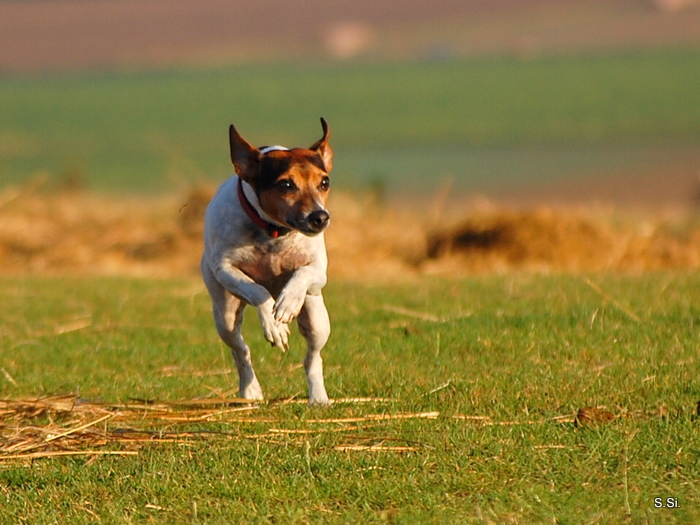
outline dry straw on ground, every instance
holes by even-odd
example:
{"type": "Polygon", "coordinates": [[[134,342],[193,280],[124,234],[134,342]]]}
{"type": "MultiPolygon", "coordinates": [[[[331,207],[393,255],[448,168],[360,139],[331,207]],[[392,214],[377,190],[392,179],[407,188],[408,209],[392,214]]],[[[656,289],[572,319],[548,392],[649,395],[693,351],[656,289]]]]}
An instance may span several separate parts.
{"type": "MultiPolygon", "coordinates": [[[[306,428],[278,428],[285,422],[269,410],[295,400],[270,401],[266,405],[252,404],[247,400],[218,398],[167,402],[150,402],[141,400],[120,404],[93,403],[69,395],[35,399],[13,400],[0,400],[0,463],[63,456],[133,455],[146,444],[169,443],[190,443],[207,439],[252,439],[275,443],[302,445],[309,436],[324,433],[345,433],[347,442],[333,446],[335,451],[405,452],[419,450],[422,445],[380,433],[358,435],[360,422],[363,430],[395,420],[420,419],[436,419],[440,414],[436,412],[412,413],[382,413],[333,418],[310,418],[303,421],[306,428]],[[256,413],[265,406],[269,408],[263,416],[256,413]]],[[[360,404],[386,404],[389,400],[377,398],[335,399],[334,404],[344,404],[351,408],[360,404]]]]}
{"type": "MultiPolygon", "coordinates": [[[[624,412],[614,414],[604,407],[588,407],[580,409],[577,414],[568,414],[535,420],[497,421],[488,416],[459,414],[444,415],[436,411],[411,413],[391,411],[391,400],[380,398],[336,399],[333,403],[344,407],[345,417],[313,417],[290,420],[280,414],[278,408],[286,404],[306,401],[290,399],[254,404],[242,399],[218,397],[170,402],[135,400],[124,403],[103,403],[87,401],[71,395],[31,399],[0,400],[0,465],[53,457],[75,456],[134,455],[144,446],[167,443],[191,444],[205,440],[252,440],[281,445],[308,446],[309,437],[324,434],[340,435],[339,443],[328,445],[336,452],[414,452],[429,448],[429,444],[397,436],[391,429],[391,423],[400,420],[435,420],[446,418],[469,425],[486,426],[570,425],[577,428],[613,424],[617,419],[668,417],[668,411],[663,407],[650,411],[624,412]],[[358,405],[382,406],[376,413],[358,414],[358,405]]],[[[536,448],[564,448],[555,444],[543,445],[536,448]]]]}
{"type": "MultiPolygon", "coordinates": [[[[439,205],[409,204],[382,207],[372,197],[334,192],[331,205],[334,220],[326,236],[333,278],[398,279],[424,274],[462,275],[477,272],[500,272],[512,270],[559,271],[641,271],[667,269],[693,270],[700,268],[700,219],[691,212],[633,214],[597,208],[539,208],[522,210],[466,203],[448,216],[439,205]]],[[[99,196],[78,191],[52,192],[40,184],[5,189],[0,195],[0,272],[26,274],[79,274],[169,276],[196,276],[201,249],[202,216],[214,189],[196,186],[176,197],[142,199],[99,196]]]]}

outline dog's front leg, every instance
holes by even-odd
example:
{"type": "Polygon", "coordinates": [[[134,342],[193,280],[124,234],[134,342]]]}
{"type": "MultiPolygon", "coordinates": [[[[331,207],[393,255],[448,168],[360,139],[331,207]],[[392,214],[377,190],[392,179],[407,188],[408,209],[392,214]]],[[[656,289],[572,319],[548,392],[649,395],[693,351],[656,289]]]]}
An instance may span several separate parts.
{"type": "Polygon", "coordinates": [[[275,300],[267,289],[258,284],[236,267],[228,262],[218,266],[214,272],[217,281],[231,293],[245,301],[252,306],[256,308],[265,339],[273,345],[284,351],[288,349],[289,328],[287,323],[277,320],[273,312],[275,307],[275,300]]]}
{"type": "Polygon", "coordinates": [[[319,295],[323,287],[326,283],[325,270],[319,265],[309,265],[297,269],[279,294],[273,311],[275,319],[279,322],[284,323],[288,323],[298,316],[304,305],[307,295],[319,295]]]}

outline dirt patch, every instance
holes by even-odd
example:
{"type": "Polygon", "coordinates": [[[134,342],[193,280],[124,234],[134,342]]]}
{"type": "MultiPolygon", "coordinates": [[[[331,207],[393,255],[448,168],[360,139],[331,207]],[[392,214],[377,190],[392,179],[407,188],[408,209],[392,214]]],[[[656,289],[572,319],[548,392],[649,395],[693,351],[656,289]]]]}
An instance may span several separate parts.
{"type": "MultiPolygon", "coordinates": [[[[700,269],[700,217],[688,211],[645,213],[593,208],[545,208],[514,210],[495,206],[481,207],[467,203],[447,222],[439,205],[417,209],[413,206],[381,207],[370,197],[336,193],[331,200],[332,223],[326,235],[332,277],[352,279],[398,279],[430,273],[454,275],[527,269],[538,271],[613,271],[690,270],[700,269]]],[[[0,271],[4,274],[71,274],[157,276],[197,276],[202,247],[202,218],[214,188],[197,186],[183,195],[143,200],[102,196],[76,191],[53,192],[37,183],[23,187],[7,189],[0,194],[0,271]]]]}

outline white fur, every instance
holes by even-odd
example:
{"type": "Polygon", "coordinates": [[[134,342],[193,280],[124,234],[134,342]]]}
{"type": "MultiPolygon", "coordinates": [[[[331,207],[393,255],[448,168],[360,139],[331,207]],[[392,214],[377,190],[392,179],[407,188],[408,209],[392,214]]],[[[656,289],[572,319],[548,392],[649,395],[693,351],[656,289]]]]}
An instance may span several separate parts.
{"type": "Polygon", "coordinates": [[[274,145],[272,146],[267,146],[261,149],[260,148],[260,153],[264,155],[272,151],[289,151],[289,149],[285,147],[278,145],[274,145]]]}
{"type": "MultiPolygon", "coordinates": [[[[304,363],[308,385],[310,405],[330,403],[324,385],[321,351],[330,334],[330,323],[321,292],[326,282],[327,259],[323,233],[311,237],[294,230],[278,238],[271,238],[249,219],[239,201],[237,193],[238,176],[233,176],[221,186],[209,205],[205,214],[204,249],[201,265],[203,278],[212,300],[213,310],[217,331],[222,339],[231,349],[239,374],[240,396],[247,399],[263,400],[263,393],[254,371],[249,350],[241,335],[244,308],[248,304],[256,308],[265,339],[273,345],[283,350],[288,349],[289,323],[296,318],[300,332],[307,341],[307,351],[304,363]]],[[[262,211],[251,187],[244,183],[245,194],[258,211],[262,211]]]]}
{"type": "Polygon", "coordinates": [[[278,222],[271,218],[262,208],[259,202],[259,200],[254,190],[251,185],[244,181],[242,181],[243,192],[249,202],[253,208],[263,220],[269,223],[279,226],[283,226],[278,222]]]}

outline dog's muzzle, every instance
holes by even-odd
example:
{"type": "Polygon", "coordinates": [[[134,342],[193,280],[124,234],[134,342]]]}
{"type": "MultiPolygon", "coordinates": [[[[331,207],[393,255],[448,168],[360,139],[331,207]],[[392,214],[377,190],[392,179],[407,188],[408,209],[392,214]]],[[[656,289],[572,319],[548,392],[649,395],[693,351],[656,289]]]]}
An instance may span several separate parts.
{"type": "Polygon", "coordinates": [[[327,226],[330,220],[330,216],[328,212],[324,210],[318,210],[308,215],[307,221],[310,227],[310,229],[316,232],[320,232],[324,230],[327,226]]]}
{"type": "Polygon", "coordinates": [[[305,217],[288,221],[288,224],[302,233],[312,236],[321,233],[328,225],[330,221],[330,215],[326,210],[320,209],[322,210],[317,210],[310,213],[305,217]]]}

